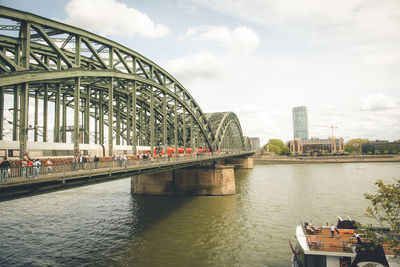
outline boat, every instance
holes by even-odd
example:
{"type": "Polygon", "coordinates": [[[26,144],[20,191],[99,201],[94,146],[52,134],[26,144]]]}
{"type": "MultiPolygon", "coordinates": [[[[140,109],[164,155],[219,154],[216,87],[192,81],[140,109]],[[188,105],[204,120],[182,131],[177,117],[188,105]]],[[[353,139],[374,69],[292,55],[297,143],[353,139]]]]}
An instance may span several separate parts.
{"type": "Polygon", "coordinates": [[[349,217],[345,220],[338,216],[338,221],[336,227],[332,225],[316,225],[305,222],[296,227],[296,243],[295,247],[289,242],[293,254],[292,259],[292,267],[362,267],[400,267],[400,259],[395,257],[394,251],[386,244],[374,246],[365,238],[357,230],[356,222],[349,217]],[[332,234],[331,230],[334,230],[332,234]]]}

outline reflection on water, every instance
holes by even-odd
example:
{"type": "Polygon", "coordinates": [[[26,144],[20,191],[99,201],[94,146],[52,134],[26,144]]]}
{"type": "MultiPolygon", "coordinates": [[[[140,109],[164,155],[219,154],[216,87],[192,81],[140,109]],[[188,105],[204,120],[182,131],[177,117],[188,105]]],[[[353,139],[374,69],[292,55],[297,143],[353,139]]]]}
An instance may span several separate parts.
{"type": "Polygon", "coordinates": [[[359,163],[352,164],[265,165],[255,166],[254,170],[240,170],[235,172],[237,192],[235,196],[218,197],[162,196],[131,196],[130,191],[130,180],[128,179],[9,201],[0,203],[0,265],[38,265],[42,266],[67,265],[91,266],[95,265],[150,266],[229,266],[234,265],[257,266],[289,266],[290,252],[287,240],[293,240],[295,226],[302,220],[312,221],[316,223],[335,222],[337,215],[349,215],[355,219],[365,219],[362,215],[368,203],[363,196],[363,192],[372,192],[375,188],[373,183],[378,177],[389,183],[400,173],[400,163],[359,163]]]}

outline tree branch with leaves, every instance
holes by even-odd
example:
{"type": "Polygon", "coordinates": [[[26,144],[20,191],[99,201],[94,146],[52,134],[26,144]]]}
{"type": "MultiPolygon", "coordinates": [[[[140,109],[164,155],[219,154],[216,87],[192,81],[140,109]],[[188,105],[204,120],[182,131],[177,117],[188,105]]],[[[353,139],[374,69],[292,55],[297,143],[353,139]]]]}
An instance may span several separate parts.
{"type": "Polygon", "coordinates": [[[388,244],[390,248],[392,248],[396,255],[400,255],[400,251],[399,247],[400,243],[399,239],[400,237],[400,180],[396,180],[396,182],[392,184],[386,184],[379,178],[375,184],[378,188],[376,194],[364,194],[365,198],[371,202],[371,206],[367,207],[366,216],[367,216],[376,220],[382,228],[387,228],[391,230],[388,233],[381,230],[361,225],[360,227],[364,232],[366,237],[376,244],[388,244]]]}

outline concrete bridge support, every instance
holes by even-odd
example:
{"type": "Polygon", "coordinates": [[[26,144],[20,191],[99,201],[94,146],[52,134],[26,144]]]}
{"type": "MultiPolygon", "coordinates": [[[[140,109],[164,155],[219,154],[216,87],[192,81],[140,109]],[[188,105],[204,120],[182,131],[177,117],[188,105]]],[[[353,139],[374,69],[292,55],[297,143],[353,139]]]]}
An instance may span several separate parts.
{"type": "Polygon", "coordinates": [[[202,167],[179,169],[160,173],[139,175],[132,178],[131,183],[131,191],[135,194],[162,195],[213,195],[218,196],[235,194],[235,185],[234,170],[233,166],[218,165],[211,167],[202,167]]]}
{"type": "Polygon", "coordinates": [[[244,157],[242,158],[230,158],[226,160],[226,164],[233,165],[235,169],[252,169],[253,167],[253,157],[244,157]]]}

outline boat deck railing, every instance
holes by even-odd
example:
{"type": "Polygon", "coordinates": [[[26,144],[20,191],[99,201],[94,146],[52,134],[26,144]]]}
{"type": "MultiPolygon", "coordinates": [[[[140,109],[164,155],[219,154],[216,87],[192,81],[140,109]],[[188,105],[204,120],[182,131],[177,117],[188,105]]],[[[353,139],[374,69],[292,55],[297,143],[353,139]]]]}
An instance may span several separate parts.
{"type": "MultiPolygon", "coordinates": [[[[303,226],[303,230],[306,235],[308,245],[310,250],[317,251],[334,252],[351,253],[355,253],[360,244],[355,235],[355,230],[347,229],[337,229],[339,233],[335,232],[333,237],[331,237],[331,232],[329,227],[313,226],[303,226]]],[[[383,244],[382,246],[386,254],[393,254],[393,250],[388,244],[383,244]]],[[[360,233],[360,241],[367,243],[371,241],[363,237],[360,233]]]]}

